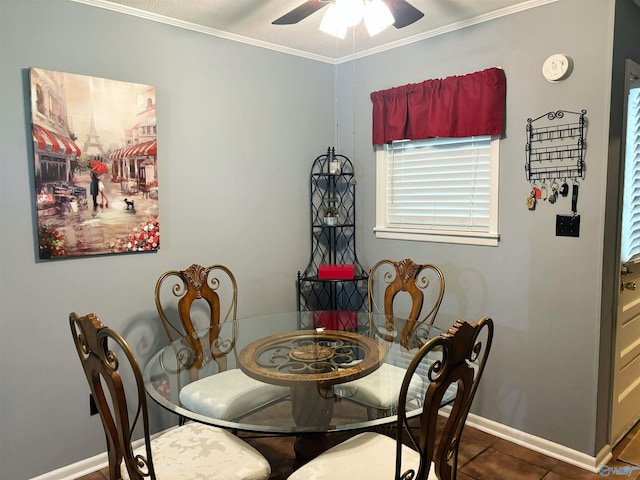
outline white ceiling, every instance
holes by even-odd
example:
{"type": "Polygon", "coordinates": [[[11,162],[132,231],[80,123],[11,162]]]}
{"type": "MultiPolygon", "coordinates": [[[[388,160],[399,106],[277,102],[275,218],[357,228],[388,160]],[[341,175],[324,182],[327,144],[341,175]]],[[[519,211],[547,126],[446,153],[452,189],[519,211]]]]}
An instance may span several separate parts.
{"type": "Polygon", "coordinates": [[[318,30],[326,6],[294,25],[272,25],[272,21],[305,2],[305,0],[71,0],[76,2],[112,10],[217,36],[333,63],[337,63],[433,36],[461,27],[478,23],[558,0],[407,0],[424,13],[424,17],[412,24],[401,29],[391,27],[371,39],[362,24],[351,29],[344,40],[337,39],[318,30]]]}

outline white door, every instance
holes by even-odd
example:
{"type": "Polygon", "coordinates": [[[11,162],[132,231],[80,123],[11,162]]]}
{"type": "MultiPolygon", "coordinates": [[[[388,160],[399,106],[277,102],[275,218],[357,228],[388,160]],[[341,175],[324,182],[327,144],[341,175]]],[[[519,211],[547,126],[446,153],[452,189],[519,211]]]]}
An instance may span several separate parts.
{"type": "Polygon", "coordinates": [[[612,446],[618,442],[640,418],[640,65],[627,60],[625,111],[626,135],[624,160],[625,164],[624,181],[624,193],[621,240],[621,273],[616,324],[611,435],[612,446]]]}

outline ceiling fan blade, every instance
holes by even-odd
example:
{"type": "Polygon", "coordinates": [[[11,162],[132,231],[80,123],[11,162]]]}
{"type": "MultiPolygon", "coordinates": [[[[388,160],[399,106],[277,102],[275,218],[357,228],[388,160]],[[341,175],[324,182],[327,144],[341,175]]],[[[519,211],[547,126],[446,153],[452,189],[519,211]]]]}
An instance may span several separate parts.
{"type": "Polygon", "coordinates": [[[295,8],[271,23],[275,25],[284,25],[295,24],[324,7],[331,1],[329,0],[309,0],[295,8]]]}
{"type": "Polygon", "coordinates": [[[394,17],[395,21],[393,25],[397,28],[403,28],[415,22],[424,16],[425,14],[410,4],[405,0],[384,0],[394,17]]]}

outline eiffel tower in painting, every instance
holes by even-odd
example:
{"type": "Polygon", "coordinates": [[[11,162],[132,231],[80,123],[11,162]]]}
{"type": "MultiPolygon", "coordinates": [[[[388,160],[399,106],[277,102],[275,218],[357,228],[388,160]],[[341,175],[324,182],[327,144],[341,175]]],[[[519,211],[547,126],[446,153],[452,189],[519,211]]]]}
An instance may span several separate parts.
{"type": "Polygon", "coordinates": [[[100,157],[105,158],[106,154],[103,144],[100,142],[100,138],[96,131],[94,117],[92,112],[90,127],[90,131],[86,138],[83,146],[83,150],[87,155],[97,157],[98,153],[94,153],[97,148],[100,157]],[[90,152],[91,148],[93,148],[94,152],[90,152]]]}

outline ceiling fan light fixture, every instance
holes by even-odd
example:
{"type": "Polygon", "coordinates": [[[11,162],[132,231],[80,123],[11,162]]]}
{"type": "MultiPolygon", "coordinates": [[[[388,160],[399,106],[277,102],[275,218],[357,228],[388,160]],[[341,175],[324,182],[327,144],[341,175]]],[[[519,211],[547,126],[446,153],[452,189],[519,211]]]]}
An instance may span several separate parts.
{"type": "Polygon", "coordinates": [[[323,17],[319,30],[341,39],[345,38],[347,29],[360,23],[363,19],[368,32],[371,37],[381,32],[390,26],[395,22],[395,18],[386,4],[381,0],[334,0],[329,6],[323,17]]]}
{"type": "Polygon", "coordinates": [[[372,0],[368,2],[364,8],[364,22],[370,36],[372,37],[384,30],[393,24],[395,20],[391,12],[385,3],[381,0],[372,0]]]}
{"type": "Polygon", "coordinates": [[[328,8],[323,17],[319,30],[323,32],[341,39],[345,39],[347,28],[347,26],[342,19],[340,9],[333,2],[328,8]]]}
{"type": "Polygon", "coordinates": [[[335,4],[344,23],[348,27],[354,27],[362,21],[364,12],[364,0],[335,0],[335,4]]]}

